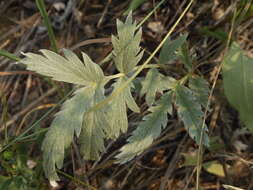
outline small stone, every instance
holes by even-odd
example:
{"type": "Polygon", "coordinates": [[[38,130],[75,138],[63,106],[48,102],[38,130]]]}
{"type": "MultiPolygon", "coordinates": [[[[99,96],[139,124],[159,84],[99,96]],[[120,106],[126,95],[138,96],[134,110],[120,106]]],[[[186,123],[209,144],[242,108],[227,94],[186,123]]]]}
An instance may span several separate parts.
{"type": "Polygon", "coordinates": [[[153,32],[156,33],[162,33],[164,31],[164,27],[160,21],[156,21],[158,22],[149,22],[147,27],[153,32]]]}

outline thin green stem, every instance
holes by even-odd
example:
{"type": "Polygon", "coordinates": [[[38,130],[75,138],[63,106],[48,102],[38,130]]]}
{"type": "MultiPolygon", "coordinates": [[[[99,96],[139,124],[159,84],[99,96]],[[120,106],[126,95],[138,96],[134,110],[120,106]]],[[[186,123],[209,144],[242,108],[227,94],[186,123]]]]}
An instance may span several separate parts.
{"type": "Polygon", "coordinates": [[[3,56],[10,59],[14,61],[19,61],[22,59],[13,54],[8,52],[8,51],[1,49],[0,50],[0,56],[3,56]]]}
{"type": "Polygon", "coordinates": [[[40,12],[40,13],[44,20],[45,25],[46,25],[50,41],[52,48],[54,52],[58,52],[57,44],[56,41],[55,36],[53,31],[52,26],[49,19],[48,15],[46,11],[44,0],[36,0],[36,4],[40,12]]]}
{"type": "MultiPolygon", "coordinates": [[[[107,82],[110,80],[126,76],[124,73],[117,73],[119,74],[111,75],[106,77],[107,81],[106,79],[107,82]]],[[[166,65],[160,64],[148,64],[150,65],[146,65],[145,68],[159,68],[166,67],[166,65]]],[[[141,66],[137,66],[133,69],[134,71],[139,69],[141,66]]]]}
{"type": "MultiPolygon", "coordinates": [[[[144,67],[145,68],[163,68],[167,66],[164,64],[149,64],[144,67]]],[[[133,69],[135,70],[138,70],[141,66],[137,66],[133,69]]]]}
{"type": "Polygon", "coordinates": [[[188,74],[184,76],[184,77],[179,80],[178,79],[178,84],[183,85],[185,84],[188,79],[192,74],[193,73],[188,73],[188,74]]]}
{"type": "Polygon", "coordinates": [[[31,138],[35,136],[48,131],[50,129],[48,128],[44,128],[39,131],[33,133],[29,135],[25,136],[21,138],[19,138],[19,141],[23,141],[31,138]]]}
{"type": "MultiPolygon", "coordinates": [[[[201,127],[201,132],[199,144],[199,147],[197,155],[197,166],[196,185],[196,190],[200,190],[200,174],[202,167],[203,154],[204,150],[203,143],[205,128],[205,123],[207,116],[208,108],[211,102],[211,97],[213,96],[215,85],[216,87],[217,80],[223,64],[223,61],[219,66],[211,89],[207,104],[206,104],[203,121],[201,127]]],[[[225,52],[223,56],[227,53],[232,37],[235,25],[236,15],[236,10],[235,10],[233,15],[231,28],[229,33],[227,43],[226,42],[225,52]]]]}
{"type": "Polygon", "coordinates": [[[146,20],[161,6],[165,1],[166,0],[161,0],[163,1],[160,1],[148,15],[137,25],[137,28],[141,27],[146,20]]]}
{"type": "Polygon", "coordinates": [[[184,16],[191,6],[193,4],[194,0],[191,0],[187,6],[174,24],[162,41],[148,58],[144,63],[144,64],[140,66],[134,74],[124,83],[118,88],[113,91],[111,95],[106,98],[102,101],[95,105],[87,111],[90,112],[92,112],[98,110],[102,107],[106,105],[108,103],[115,97],[117,96],[124,91],[127,86],[137,77],[146,66],[153,58],[157,52],[158,52],[169,37],[175,29],[176,27],[184,16]]]}

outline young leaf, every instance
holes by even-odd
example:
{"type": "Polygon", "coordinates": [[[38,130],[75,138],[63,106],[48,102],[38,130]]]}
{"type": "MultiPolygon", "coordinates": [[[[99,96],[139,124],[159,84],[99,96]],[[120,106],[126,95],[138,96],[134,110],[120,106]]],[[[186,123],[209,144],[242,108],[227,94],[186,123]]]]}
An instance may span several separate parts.
{"type": "Polygon", "coordinates": [[[165,64],[176,59],[177,57],[176,51],[181,47],[186,40],[187,36],[188,35],[183,35],[174,40],[173,41],[167,40],[162,48],[159,56],[159,60],[160,64],[165,64]]]}
{"type": "Polygon", "coordinates": [[[238,44],[233,43],[223,63],[223,79],[225,94],[232,106],[238,110],[240,115],[241,119],[250,130],[253,131],[253,116],[252,118],[253,112],[253,82],[252,84],[253,78],[253,59],[244,55],[244,51],[240,48],[238,44]]]}
{"type": "Polygon", "coordinates": [[[175,81],[175,79],[170,77],[166,77],[160,73],[159,72],[157,69],[153,68],[154,69],[150,69],[147,74],[145,80],[142,81],[142,85],[141,94],[142,95],[146,94],[145,99],[148,105],[152,105],[154,103],[157,91],[158,92],[163,92],[164,90],[171,89],[173,84],[175,81]]]}
{"type": "Polygon", "coordinates": [[[60,112],[56,114],[56,116],[52,123],[50,128],[46,135],[46,136],[42,145],[43,155],[43,164],[45,173],[47,177],[51,180],[59,180],[56,172],[55,164],[59,169],[62,167],[64,156],[65,149],[69,147],[73,139],[74,133],[79,136],[82,126],[84,112],[87,110],[87,105],[89,100],[90,94],[89,95],[90,87],[86,87],[80,89],[75,92],[75,95],[64,103],[60,112]]]}
{"type": "Polygon", "coordinates": [[[191,57],[186,43],[184,44],[183,44],[178,53],[179,58],[182,62],[188,71],[192,71],[193,67],[192,62],[192,57],[191,57]]]}
{"type": "MultiPolygon", "coordinates": [[[[141,111],[139,109],[139,108],[131,94],[131,89],[133,86],[133,84],[132,84],[127,87],[127,88],[112,101],[111,106],[111,110],[109,114],[111,119],[111,135],[115,136],[113,137],[118,137],[121,131],[122,132],[126,132],[128,127],[127,108],[128,106],[132,111],[137,112],[141,111]]],[[[114,89],[116,89],[122,85],[126,80],[127,82],[127,77],[123,77],[119,79],[114,84],[114,89]]]]}
{"type": "Polygon", "coordinates": [[[163,95],[159,101],[158,101],[156,106],[151,107],[149,110],[151,113],[144,117],[143,120],[136,129],[133,133],[133,134],[128,140],[128,144],[127,144],[121,148],[121,153],[116,156],[116,157],[120,163],[124,163],[132,159],[141,153],[152,144],[153,140],[159,136],[161,132],[162,128],[165,128],[167,124],[167,113],[171,114],[172,112],[172,103],[171,105],[172,98],[172,94],[171,92],[167,92],[167,93],[163,95]]]}
{"type": "MultiPolygon", "coordinates": [[[[177,111],[180,119],[182,119],[186,129],[188,130],[189,134],[196,142],[198,145],[200,142],[201,130],[203,113],[201,109],[201,106],[194,94],[190,89],[181,85],[178,85],[175,90],[176,98],[177,111]]],[[[207,127],[205,125],[205,128],[203,142],[207,147],[209,143],[207,131],[207,127]]]]}
{"type": "Polygon", "coordinates": [[[96,81],[101,79],[95,76],[103,76],[103,73],[99,66],[92,62],[87,55],[83,53],[84,64],[75,54],[68,50],[64,50],[65,58],[51,51],[47,50],[41,50],[43,55],[40,55],[32,53],[25,53],[26,58],[22,59],[21,62],[26,65],[28,70],[34,71],[45,76],[51,77],[55,80],[60,81],[81,85],[90,85],[96,81]]]}
{"type": "Polygon", "coordinates": [[[120,22],[122,21],[117,20],[117,26],[118,38],[112,35],[113,53],[113,58],[116,66],[118,70],[122,73],[127,73],[131,72],[141,59],[143,55],[143,51],[140,52],[140,44],[142,32],[140,28],[136,33],[137,28],[136,23],[135,21],[133,24],[131,12],[127,18],[125,23],[120,22]]]}
{"type": "Polygon", "coordinates": [[[189,82],[189,87],[193,92],[196,97],[197,101],[201,104],[203,108],[205,108],[207,104],[209,95],[209,85],[207,81],[205,79],[198,76],[192,76],[194,77],[190,77],[189,82]]]}

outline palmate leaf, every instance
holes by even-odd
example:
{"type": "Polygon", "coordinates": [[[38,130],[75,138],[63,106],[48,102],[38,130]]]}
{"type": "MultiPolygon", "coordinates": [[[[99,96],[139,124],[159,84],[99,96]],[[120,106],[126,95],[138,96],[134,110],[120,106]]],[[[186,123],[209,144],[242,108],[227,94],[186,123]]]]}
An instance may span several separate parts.
{"type": "Polygon", "coordinates": [[[142,84],[141,95],[142,95],[146,94],[145,99],[148,105],[152,105],[153,104],[155,100],[156,94],[158,92],[162,93],[165,90],[171,89],[172,88],[175,81],[175,79],[171,77],[166,76],[166,77],[160,73],[159,72],[157,69],[154,68],[149,70],[145,78],[142,82],[142,84]]]}
{"type": "Polygon", "coordinates": [[[223,79],[225,94],[231,104],[234,108],[238,110],[241,120],[245,123],[246,127],[253,131],[253,77],[253,59],[245,55],[243,50],[239,46],[237,43],[233,43],[227,55],[224,60],[223,65],[223,79]]]}
{"type": "Polygon", "coordinates": [[[202,106],[204,108],[206,108],[210,91],[208,82],[203,78],[198,76],[193,76],[189,78],[189,87],[193,92],[197,100],[202,106]]]}
{"type": "Polygon", "coordinates": [[[172,93],[170,92],[166,92],[157,103],[156,105],[149,108],[150,113],[143,118],[143,120],[136,129],[128,140],[128,144],[127,144],[120,149],[121,153],[116,156],[116,157],[120,163],[124,163],[132,159],[141,153],[152,144],[153,140],[159,136],[161,132],[162,128],[165,128],[167,124],[168,119],[167,118],[167,113],[171,114],[172,112],[172,93]]]}
{"type": "Polygon", "coordinates": [[[113,58],[117,69],[122,73],[127,73],[131,72],[141,59],[143,55],[143,51],[140,51],[140,44],[142,32],[141,28],[136,32],[137,29],[136,22],[133,23],[132,18],[132,14],[130,13],[127,18],[125,23],[121,22],[122,21],[117,20],[117,29],[118,37],[116,37],[112,35],[113,52],[113,58]]]}
{"type": "Polygon", "coordinates": [[[36,54],[32,53],[25,53],[25,58],[21,60],[21,63],[25,64],[28,70],[34,71],[45,76],[52,77],[54,80],[61,81],[81,85],[90,85],[95,82],[101,80],[101,77],[103,77],[103,73],[99,66],[93,63],[88,56],[84,53],[82,53],[84,62],[84,64],[75,54],[68,50],[63,50],[65,58],[51,51],[47,50],[41,50],[43,55],[36,54]]]}
{"type": "MultiPolygon", "coordinates": [[[[179,116],[179,118],[183,120],[184,125],[188,132],[190,136],[191,137],[195,140],[197,144],[200,144],[201,130],[203,119],[203,115],[204,115],[201,108],[201,104],[198,102],[196,97],[192,91],[188,88],[184,86],[180,85],[179,85],[175,88],[176,100],[177,112],[179,116]]],[[[205,125],[204,130],[203,142],[207,147],[209,143],[207,131],[207,127],[205,125]]]]}
{"type": "MultiPolygon", "coordinates": [[[[126,132],[128,128],[127,108],[129,108],[134,112],[140,112],[139,108],[131,94],[131,88],[133,88],[133,84],[130,84],[123,92],[116,97],[115,97],[111,103],[111,111],[109,112],[109,116],[111,119],[111,131],[112,138],[115,138],[119,136],[120,132],[126,132]]],[[[114,83],[114,89],[116,89],[126,82],[128,78],[127,77],[123,77],[119,79],[114,83]]]]}

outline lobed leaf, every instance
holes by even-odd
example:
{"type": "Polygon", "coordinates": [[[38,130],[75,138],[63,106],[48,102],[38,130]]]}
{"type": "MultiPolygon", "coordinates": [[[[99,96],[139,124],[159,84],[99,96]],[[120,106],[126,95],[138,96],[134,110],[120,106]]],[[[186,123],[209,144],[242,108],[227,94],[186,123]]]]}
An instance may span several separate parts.
{"type": "Polygon", "coordinates": [[[198,76],[193,76],[189,78],[189,87],[193,92],[197,100],[203,107],[203,108],[207,108],[206,107],[208,100],[210,91],[208,82],[203,78],[198,76]]]}
{"type": "Polygon", "coordinates": [[[171,40],[168,39],[163,46],[159,55],[159,63],[161,64],[165,64],[176,59],[178,57],[176,52],[183,44],[186,41],[187,35],[183,35],[181,36],[180,36],[176,39],[171,41],[171,40]]]}
{"type": "Polygon", "coordinates": [[[118,37],[116,37],[112,35],[113,52],[113,58],[117,69],[122,73],[127,73],[131,72],[141,59],[143,55],[143,51],[140,51],[140,44],[141,40],[142,30],[140,29],[136,32],[137,29],[136,22],[133,23],[132,18],[132,14],[130,13],[127,18],[125,23],[121,22],[122,21],[117,20],[117,29],[118,37]]]}
{"type": "Polygon", "coordinates": [[[171,77],[166,77],[160,73],[157,69],[153,68],[154,69],[150,69],[147,74],[145,79],[142,81],[142,85],[141,94],[142,95],[146,94],[145,99],[148,105],[152,105],[153,104],[155,100],[156,94],[158,92],[162,93],[165,90],[171,89],[172,88],[174,83],[175,83],[175,79],[171,77]]]}
{"type": "Polygon", "coordinates": [[[89,113],[87,111],[94,105],[104,99],[104,86],[107,81],[100,67],[93,62],[87,55],[82,53],[84,62],[83,64],[76,55],[70,51],[64,50],[65,58],[57,54],[47,50],[41,50],[44,56],[28,53],[27,58],[23,61],[28,67],[28,69],[36,71],[47,76],[50,76],[57,80],[79,84],[86,85],[86,87],[77,90],[74,96],[63,104],[62,109],[55,117],[47,134],[42,146],[44,160],[43,161],[44,169],[47,177],[51,180],[59,180],[56,171],[56,167],[61,169],[63,162],[65,149],[69,147],[73,139],[75,133],[77,137],[81,134],[83,139],[82,144],[83,152],[85,159],[94,159],[98,158],[99,153],[104,150],[104,146],[103,141],[105,137],[105,133],[109,130],[109,122],[105,110],[109,109],[107,105],[102,109],[98,111],[89,113]],[[38,62],[34,61],[37,57],[38,62]]]}
{"type": "MultiPolygon", "coordinates": [[[[196,97],[192,91],[188,88],[184,86],[180,85],[179,85],[175,88],[176,100],[177,112],[179,117],[183,122],[191,138],[195,140],[197,144],[200,144],[201,130],[202,124],[203,114],[200,103],[198,102],[196,97]]],[[[203,142],[207,147],[209,143],[207,131],[207,127],[205,126],[203,140],[203,142]]]]}
{"type": "Polygon", "coordinates": [[[128,144],[127,144],[121,148],[121,153],[116,156],[116,157],[120,163],[124,163],[132,159],[136,156],[140,154],[147,148],[152,144],[153,140],[159,136],[161,132],[162,128],[165,128],[167,124],[168,119],[167,118],[167,113],[172,113],[172,94],[171,92],[167,92],[167,93],[163,95],[159,101],[158,101],[156,106],[153,106],[149,108],[150,113],[143,118],[143,120],[136,129],[133,133],[133,134],[128,140],[128,144]]]}
{"type": "MultiPolygon", "coordinates": [[[[106,133],[109,133],[110,129],[110,121],[108,115],[108,111],[110,111],[110,106],[106,106],[96,111],[91,112],[87,112],[84,114],[83,121],[82,129],[80,137],[81,148],[81,152],[84,157],[84,159],[89,160],[97,160],[99,157],[100,153],[101,153],[105,150],[104,145],[104,138],[106,138],[106,133]]],[[[95,88],[91,88],[89,92],[90,94],[87,105],[90,109],[92,107],[105,98],[104,93],[104,87],[100,85],[95,88]]]]}
{"type": "MultiPolygon", "coordinates": [[[[131,94],[131,88],[133,88],[133,84],[130,84],[123,92],[116,97],[115,97],[111,103],[111,110],[109,114],[109,117],[111,121],[111,132],[109,136],[111,136],[115,138],[119,136],[120,132],[126,132],[128,128],[127,108],[129,108],[134,112],[140,112],[139,108],[131,94]]],[[[126,82],[128,78],[127,77],[123,77],[119,79],[114,83],[114,89],[115,89],[119,88],[122,84],[126,82]]]]}
{"type": "Polygon", "coordinates": [[[79,85],[91,85],[95,82],[105,79],[104,78],[103,72],[100,67],[96,64],[84,53],[82,53],[83,57],[84,63],[71,51],[65,49],[64,52],[65,57],[51,51],[47,50],[40,50],[43,55],[36,54],[32,53],[25,53],[25,58],[21,60],[21,63],[25,64],[28,70],[34,71],[45,76],[51,77],[55,80],[60,81],[71,83],[79,85]]]}
{"type": "Polygon", "coordinates": [[[237,43],[233,43],[228,53],[223,62],[223,82],[224,86],[225,94],[228,100],[233,107],[238,110],[241,120],[245,123],[246,127],[253,131],[253,103],[252,99],[253,95],[253,59],[245,55],[243,50],[239,46],[237,43]]]}
{"type": "Polygon", "coordinates": [[[74,96],[63,104],[61,111],[57,113],[55,119],[54,119],[48,132],[47,133],[42,145],[43,155],[43,164],[45,173],[47,177],[51,180],[57,180],[59,179],[56,172],[56,165],[59,169],[62,167],[64,156],[65,149],[69,147],[73,139],[74,132],[78,137],[82,128],[83,116],[86,110],[90,95],[90,88],[85,87],[76,91],[74,96]]]}
{"type": "Polygon", "coordinates": [[[182,62],[186,68],[187,70],[191,72],[193,68],[192,61],[193,63],[192,57],[191,57],[186,43],[184,44],[183,44],[178,53],[178,56],[179,58],[182,62]]]}

